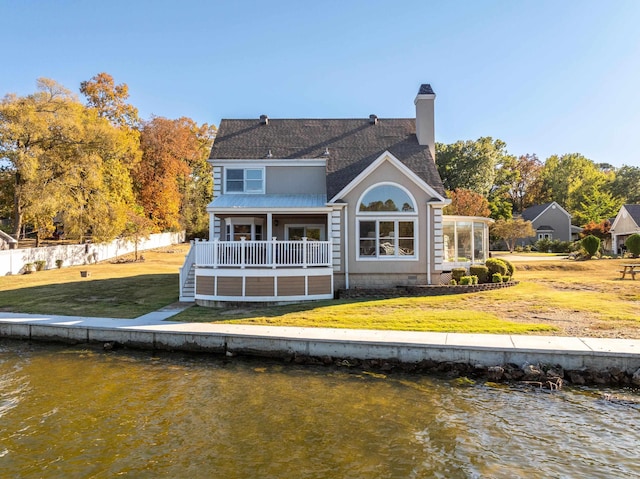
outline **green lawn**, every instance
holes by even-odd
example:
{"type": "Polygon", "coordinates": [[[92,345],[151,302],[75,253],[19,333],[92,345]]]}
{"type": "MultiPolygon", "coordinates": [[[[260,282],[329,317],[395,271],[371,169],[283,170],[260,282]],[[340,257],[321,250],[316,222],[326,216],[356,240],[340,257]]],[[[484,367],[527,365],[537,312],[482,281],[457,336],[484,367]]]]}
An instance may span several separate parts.
{"type": "MultiPolygon", "coordinates": [[[[588,327],[609,331],[614,338],[625,327],[625,337],[640,337],[640,281],[620,280],[618,271],[621,260],[609,260],[578,262],[565,260],[517,262],[515,278],[521,282],[518,286],[493,291],[436,297],[324,301],[282,306],[246,306],[221,309],[194,306],[171,319],[193,322],[216,322],[286,326],[293,326],[514,334],[562,334],[563,322],[545,321],[545,317],[580,317],[591,323],[588,327]]],[[[31,313],[128,318],[134,318],[178,301],[178,271],[188,247],[182,246],[145,253],[145,262],[105,263],[0,278],[0,310],[31,313]],[[80,270],[89,270],[91,277],[80,278],[80,270]]]]}

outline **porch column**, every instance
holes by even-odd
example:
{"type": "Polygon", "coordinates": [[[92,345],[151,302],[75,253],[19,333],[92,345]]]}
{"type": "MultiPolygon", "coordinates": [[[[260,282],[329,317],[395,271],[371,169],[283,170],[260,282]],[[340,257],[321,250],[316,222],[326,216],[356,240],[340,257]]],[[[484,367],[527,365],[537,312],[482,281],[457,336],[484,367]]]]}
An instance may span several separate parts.
{"type": "Polygon", "coordinates": [[[265,238],[271,238],[273,237],[272,228],[272,218],[273,214],[271,213],[267,213],[267,220],[266,218],[267,224],[267,229],[265,238]]]}

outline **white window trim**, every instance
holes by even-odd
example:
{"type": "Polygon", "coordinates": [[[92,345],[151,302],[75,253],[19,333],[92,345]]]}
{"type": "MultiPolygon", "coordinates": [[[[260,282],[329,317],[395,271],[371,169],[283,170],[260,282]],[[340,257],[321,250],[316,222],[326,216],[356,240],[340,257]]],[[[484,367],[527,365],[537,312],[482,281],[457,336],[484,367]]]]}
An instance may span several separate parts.
{"type": "Polygon", "coordinates": [[[245,239],[248,241],[255,241],[254,239],[256,235],[256,225],[262,226],[262,234],[264,242],[266,233],[264,229],[264,221],[262,218],[242,217],[229,217],[224,219],[225,225],[223,238],[227,241],[234,241],[234,228],[236,225],[241,226],[250,226],[251,230],[250,237],[245,239]]]}
{"type": "Polygon", "coordinates": [[[289,241],[289,228],[293,227],[294,228],[305,228],[305,230],[308,228],[316,228],[320,229],[320,234],[321,238],[320,241],[326,241],[326,227],[322,224],[308,224],[285,224],[284,229],[285,241],[289,241]]]}
{"type": "MultiPolygon", "coordinates": [[[[356,204],[356,249],[355,260],[359,262],[402,261],[419,261],[419,242],[420,232],[418,227],[419,223],[418,218],[418,205],[414,196],[407,188],[400,184],[393,182],[378,182],[368,187],[360,196],[356,204]],[[394,230],[398,231],[398,222],[413,222],[414,236],[414,255],[410,256],[406,255],[380,256],[378,245],[376,248],[376,256],[360,256],[360,221],[376,221],[376,233],[378,232],[378,221],[383,221],[394,222],[394,230]],[[414,211],[407,212],[399,211],[360,211],[360,206],[365,196],[372,190],[381,186],[393,186],[403,191],[409,198],[412,202],[414,211]]],[[[399,250],[396,237],[396,245],[395,251],[399,250]]],[[[380,241],[376,234],[376,245],[380,241]]]]}
{"type": "MultiPolygon", "coordinates": [[[[356,261],[370,262],[391,261],[419,261],[419,240],[418,219],[414,213],[412,217],[403,216],[399,218],[392,214],[388,216],[369,216],[356,218],[356,261]],[[378,247],[379,237],[377,236],[378,228],[377,221],[394,222],[394,230],[398,232],[398,222],[412,222],[414,226],[414,255],[379,255],[379,245],[378,247]],[[376,221],[376,237],[372,238],[376,240],[376,256],[360,256],[360,221],[376,221]]],[[[399,238],[395,236],[395,251],[399,250],[398,244],[399,238]]]]}
{"type": "Polygon", "coordinates": [[[251,167],[248,166],[244,167],[228,167],[224,168],[224,182],[223,180],[224,190],[225,194],[265,194],[266,176],[266,168],[262,167],[251,167]],[[229,170],[243,170],[243,191],[227,191],[227,174],[229,170]],[[257,170],[261,171],[262,175],[262,189],[259,191],[246,191],[246,181],[247,183],[246,172],[249,170],[257,170]]]}

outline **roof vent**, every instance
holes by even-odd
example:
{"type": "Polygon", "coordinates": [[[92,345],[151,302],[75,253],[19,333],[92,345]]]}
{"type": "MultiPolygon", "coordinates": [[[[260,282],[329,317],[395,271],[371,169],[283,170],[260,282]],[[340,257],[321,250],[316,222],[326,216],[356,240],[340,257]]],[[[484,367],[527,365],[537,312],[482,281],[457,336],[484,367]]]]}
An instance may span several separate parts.
{"type": "Polygon", "coordinates": [[[269,119],[267,115],[261,115],[260,118],[260,123],[264,125],[268,125],[269,119]]]}
{"type": "Polygon", "coordinates": [[[377,124],[378,120],[378,119],[377,115],[373,114],[372,113],[369,117],[369,123],[374,125],[377,124]]]}
{"type": "Polygon", "coordinates": [[[267,154],[266,157],[267,158],[272,158],[273,156],[271,149],[269,149],[267,154]]]}
{"type": "Polygon", "coordinates": [[[323,155],[324,156],[329,156],[330,154],[328,147],[325,147],[325,149],[323,155]]]}

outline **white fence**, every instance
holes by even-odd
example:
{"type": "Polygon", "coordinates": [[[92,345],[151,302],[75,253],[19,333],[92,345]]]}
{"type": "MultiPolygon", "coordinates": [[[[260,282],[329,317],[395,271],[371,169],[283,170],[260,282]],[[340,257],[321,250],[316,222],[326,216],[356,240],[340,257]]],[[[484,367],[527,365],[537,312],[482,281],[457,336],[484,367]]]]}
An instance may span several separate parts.
{"type": "MultiPolygon", "coordinates": [[[[4,250],[0,251],[0,275],[8,275],[21,273],[25,264],[40,261],[46,261],[45,269],[51,269],[56,268],[56,260],[62,260],[63,267],[87,264],[110,259],[115,257],[134,252],[136,247],[134,242],[121,239],[117,239],[109,243],[66,245],[22,249],[4,250]]],[[[185,237],[184,231],[175,233],[167,233],[153,234],[147,239],[139,240],[138,250],[145,250],[177,244],[183,242],[185,237]]]]}

